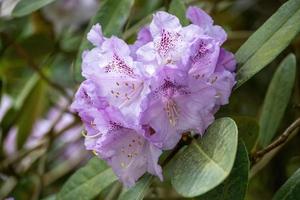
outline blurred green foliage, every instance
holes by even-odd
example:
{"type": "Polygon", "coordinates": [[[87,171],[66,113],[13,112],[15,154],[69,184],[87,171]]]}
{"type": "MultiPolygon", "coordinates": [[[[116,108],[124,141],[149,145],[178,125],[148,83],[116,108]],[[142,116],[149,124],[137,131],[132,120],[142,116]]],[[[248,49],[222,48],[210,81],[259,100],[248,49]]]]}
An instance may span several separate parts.
{"type": "MultiPolygon", "coordinates": [[[[300,39],[299,35],[300,11],[300,0],[292,0],[273,19],[269,19],[286,0],[172,0],[121,0],[105,0],[101,2],[98,14],[94,18],[75,29],[67,27],[59,34],[55,33],[52,23],[46,19],[40,8],[51,2],[51,0],[41,1],[36,5],[31,1],[23,0],[13,12],[13,16],[0,17],[0,96],[9,95],[13,100],[11,107],[0,121],[0,199],[11,197],[18,199],[73,199],[81,193],[90,192],[86,199],[116,199],[121,194],[119,199],[185,199],[171,187],[172,168],[163,183],[147,175],[131,190],[127,190],[115,182],[115,176],[108,177],[104,176],[105,180],[91,179],[91,177],[102,177],[101,173],[109,171],[101,161],[92,159],[86,166],[71,176],[79,167],[86,163],[86,155],[79,157],[77,161],[68,163],[56,159],[55,151],[61,147],[54,142],[55,134],[50,133],[42,147],[29,151],[22,147],[32,129],[35,121],[46,116],[49,109],[55,105],[63,95],[70,99],[80,82],[80,57],[83,50],[87,48],[86,31],[96,22],[102,23],[105,34],[117,34],[132,43],[136,36],[137,30],[150,21],[152,13],[158,10],[168,10],[178,16],[185,25],[184,10],[189,5],[199,5],[212,16],[216,23],[224,27],[229,35],[224,47],[236,53],[237,57],[240,62],[238,75],[240,87],[233,92],[230,102],[217,113],[217,118],[230,116],[235,120],[239,131],[239,138],[244,141],[245,145],[240,141],[234,167],[227,179],[212,191],[196,198],[203,199],[218,199],[217,193],[228,192],[227,200],[236,192],[243,193],[247,186],[246,195],[234,196],[238,199],[257,200],[279,199],[289,193],[288,199],[299,199],[300,138],[299,129],[295,129],[287,143],[269,153],[256,164],[253,160],[253,153],[268,145],[286,130],[300,115],[300,72],[299,68],[300,58],[300,39]],[[10,129],[16,126],[19,127],[18,138],[18,153],[10,158],[3,151],[4,142],[10,129]],[[83,186],[86,180],[92,181],[97,191],[88,191],[87,186],[83,186]],[[24,169],[20,169],[21,164],[28,156],[34,161],[24,169]],[[293,64],[286,63],[290,53],[294,53],[293,64]],[[243,172],[248,166],[250,161],[249,183],[245,177],[249,175],[243,172]],[[95,171],[85,173],[85,170],[90,168],[95,171]],[[260,144],[257,138],[265,137],[260,144]],[[259,29],[268,19],[268,24],[259,29]],[[251,35],[251,39],[245,42],[251,35]],[[76,188],[74,194],[72,188],[76,188]],[[55,176],[53,180],[48,179],[55,176]],[[29,1],[32,5],[28,6],[29,1]]],[[[165,168],[172,166],[173,159],[165,168]]],[[[3,11],[1,6],[0,16],[3,11]]]]}

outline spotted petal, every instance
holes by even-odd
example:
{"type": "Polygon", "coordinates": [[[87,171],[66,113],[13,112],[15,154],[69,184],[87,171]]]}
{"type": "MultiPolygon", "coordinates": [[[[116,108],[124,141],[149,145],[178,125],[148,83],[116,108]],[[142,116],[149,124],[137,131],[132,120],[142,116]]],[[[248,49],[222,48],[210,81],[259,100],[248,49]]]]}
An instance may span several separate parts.
{"type": "Polygon", "coordinates": [[[146,137],[158,147],[164,149],[169,149],[174,147],[179,140],[181,136],[185,131],[194,130],[201,135],[205,129],[213,120],[213,115],[209,112],[214,108],[216,92],[214,88],[207,84],[203,81],[199,81],[176,69],[168,69],[166,68],[159,72],[160,76],[154,80],[151,86],[152,90],[145,101],[143,107],[145,108],[141,118],[141,122],[144,126],[146,130],[146,137]]]}
{"type": "Polygon", "coordinates": [[[137,57],[141,62],[151,63],[156,66],[156,69],[159,70],[159,67],[168,64],[176,64],[179,62],[185,62],[186,55],[188,55],[189,49],[189,44],[200,34],[200,30],[198,26],[192,25],[183,28],[180,23],[177,17],[173,15],[163,12],[159,12],[154,15],[152,22],[149,27],[153,41],[148,43],[140,48],[137,52],[137,57]]]}
{"type": "MultiPolygon", "coordinates": [[[[142,132],[143,130],[134,125],[130,124],[116,108],[109,107],[101,111],[97,115],[103,115],[101,123],[108,130],[105,136],[99,137],[93,150],[103,159],[107,161],[120,179],[125,185],[129,187],[134,185],[138,178],[142,176],[146,171],[158,176],[162,179],[161,169],[159,165],[157,164],[161,151],[148,142],[143,136],[142,132]]],[[[101,128],[98,125],[97,128],[101,128]]]]}
{"type": "Polygon", "coordinates": [[[202,37],[201,37],[192,45],[189,63],[190,68],[189,73],[197,79],[207,77],[211,75],[215,70],[216,66],[219,56],[220,48],[218,44],[216,43],[214,39],[206,36],[202,37]]]}

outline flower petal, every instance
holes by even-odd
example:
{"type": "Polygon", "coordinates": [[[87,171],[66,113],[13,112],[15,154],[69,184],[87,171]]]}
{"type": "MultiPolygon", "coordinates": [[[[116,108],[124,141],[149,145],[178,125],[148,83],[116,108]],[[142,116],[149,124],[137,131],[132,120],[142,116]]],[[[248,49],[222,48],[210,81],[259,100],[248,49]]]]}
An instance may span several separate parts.
{"type": "Polygon", "coordinates": [[[226,49],[221,48],[217,64],[216,71],[219,72],[224,71],[222,70],[227,70],[231,72],[234,72],[237,64],[233,53],[230,52],[225,50],[226,49]]]}
{"type": "Polygon", "coordinates": [[[178,18],[175,16],[165,12],[160,11],[155,14],[154,13],[153,19],[149,26],[151,34],[153,38],[158,37],[161,35],[163,30],[165,30],[171,32],[179,32],[181,28],[181,25],[178,18]]]}
{"type": "Polygon", "coordinates": [[[197,7],[193,6],[191,6],[187,9],[186,16],[193,24],[194,24],[199,26],[203,28],[204,27],[212,26],[213,25],[213,21],[211,17],[205,12],[201,9],[197,7]]]}
{"type": "Polygon", "coordinates": [[[191,6],[190,6],[187,11],[186,16],[193,24],[197,25],[202,29],[204,33],[213,38],[214,38],[219,41],[220,45],[226,40],[227,36],[226,32],[224,31],[222,27],[213,25],[213,21],[211,17],[205,12],[201,9],[197,7],[191,6]]]}
{"type": "Polygon", "coordinates": [[[97,124],[103,124],[104,128],[108,127],[107,133],[103,136],[98,138],[93,150],[103,159],[107,161],[120,179],[127,187],[133,186],[136,181],[147,171],[162,178],[161,169],[158,163],[158,159],[161,153],[161,151],[148,142],[143,136],[143,130],[137,126],[130,124],[118,110],[117,108],[109,107],[101,111],[97,114],[103,116],[102,121],[96,122],[97,128],[101,131],[101,127],[97,124]]]}
{"type": "Polygon", "coordinates": [[[215,70],[216,65],[218,60],[220,49],[219,45],[212,38],[208,37],[201,37],[203,38],[199,38],[192,46],[191,49],[191,54],[189,66],[191,66],[189,73],[197,79],[210,76],[215,70]]]}
{"type": "Polygon", "coordinates": [[[92,26],[92,28],[87,35],[87,39],[95,46],[100,47],[104,41],[104,37],[102,33],[102,29],[100,25],[99,24],[95,24],[97,25],[92,26]]]}

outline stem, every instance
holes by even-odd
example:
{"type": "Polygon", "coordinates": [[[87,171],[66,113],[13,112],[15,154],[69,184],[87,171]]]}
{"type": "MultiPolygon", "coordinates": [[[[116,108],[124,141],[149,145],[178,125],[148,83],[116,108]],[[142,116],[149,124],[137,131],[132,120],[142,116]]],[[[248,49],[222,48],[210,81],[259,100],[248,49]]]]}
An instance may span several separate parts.
{"type": "Polygon", "coordinates": [[[273,142],[265,148],[261,150],[256,152],[252,155],[252,159],[253,163],[254,164],[264,157],[265,155],[266,154],[271,151],[277,147],[282,145],[287,141],[289,137],[293,132],[293,131],[299,127],[300,127],[300,118],[299,118],[293,122],[284,132],[284,133],[273,142]]]}

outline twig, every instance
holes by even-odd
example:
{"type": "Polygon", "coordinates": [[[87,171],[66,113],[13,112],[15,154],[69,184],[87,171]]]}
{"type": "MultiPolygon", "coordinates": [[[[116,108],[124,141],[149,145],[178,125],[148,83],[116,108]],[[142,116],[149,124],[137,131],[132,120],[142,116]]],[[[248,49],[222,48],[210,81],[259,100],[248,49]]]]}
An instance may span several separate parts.
{"type": "Polygon", "coordinates": [[[285,143],[289,137],[293,132],[296,128],[300,127],[300,118],[299,118],[293,122],[284,132],[282,135],[269,145],[265,148],[261,150],[256,152],[252,155],[252,159],[253,163],[251,164],[254,164],[264,157],[264,155],[271,151],[277,147],[285,143]]]}
{"type": "Polygon", "coordinates": [[[70,101],[72,100],[71,98],[63,87],[56,83],[51,81],[40,69],[36,63],[30,57],[24,48],[20,45],[14,42],[10,37],[10,36],[5,33],[2,32],[1,35],[10,42],[15,49],[18,55],[24,59],[28,64],[40,77],[42,79],[50,86],[61,93],[64,96],[70,101]]]}

